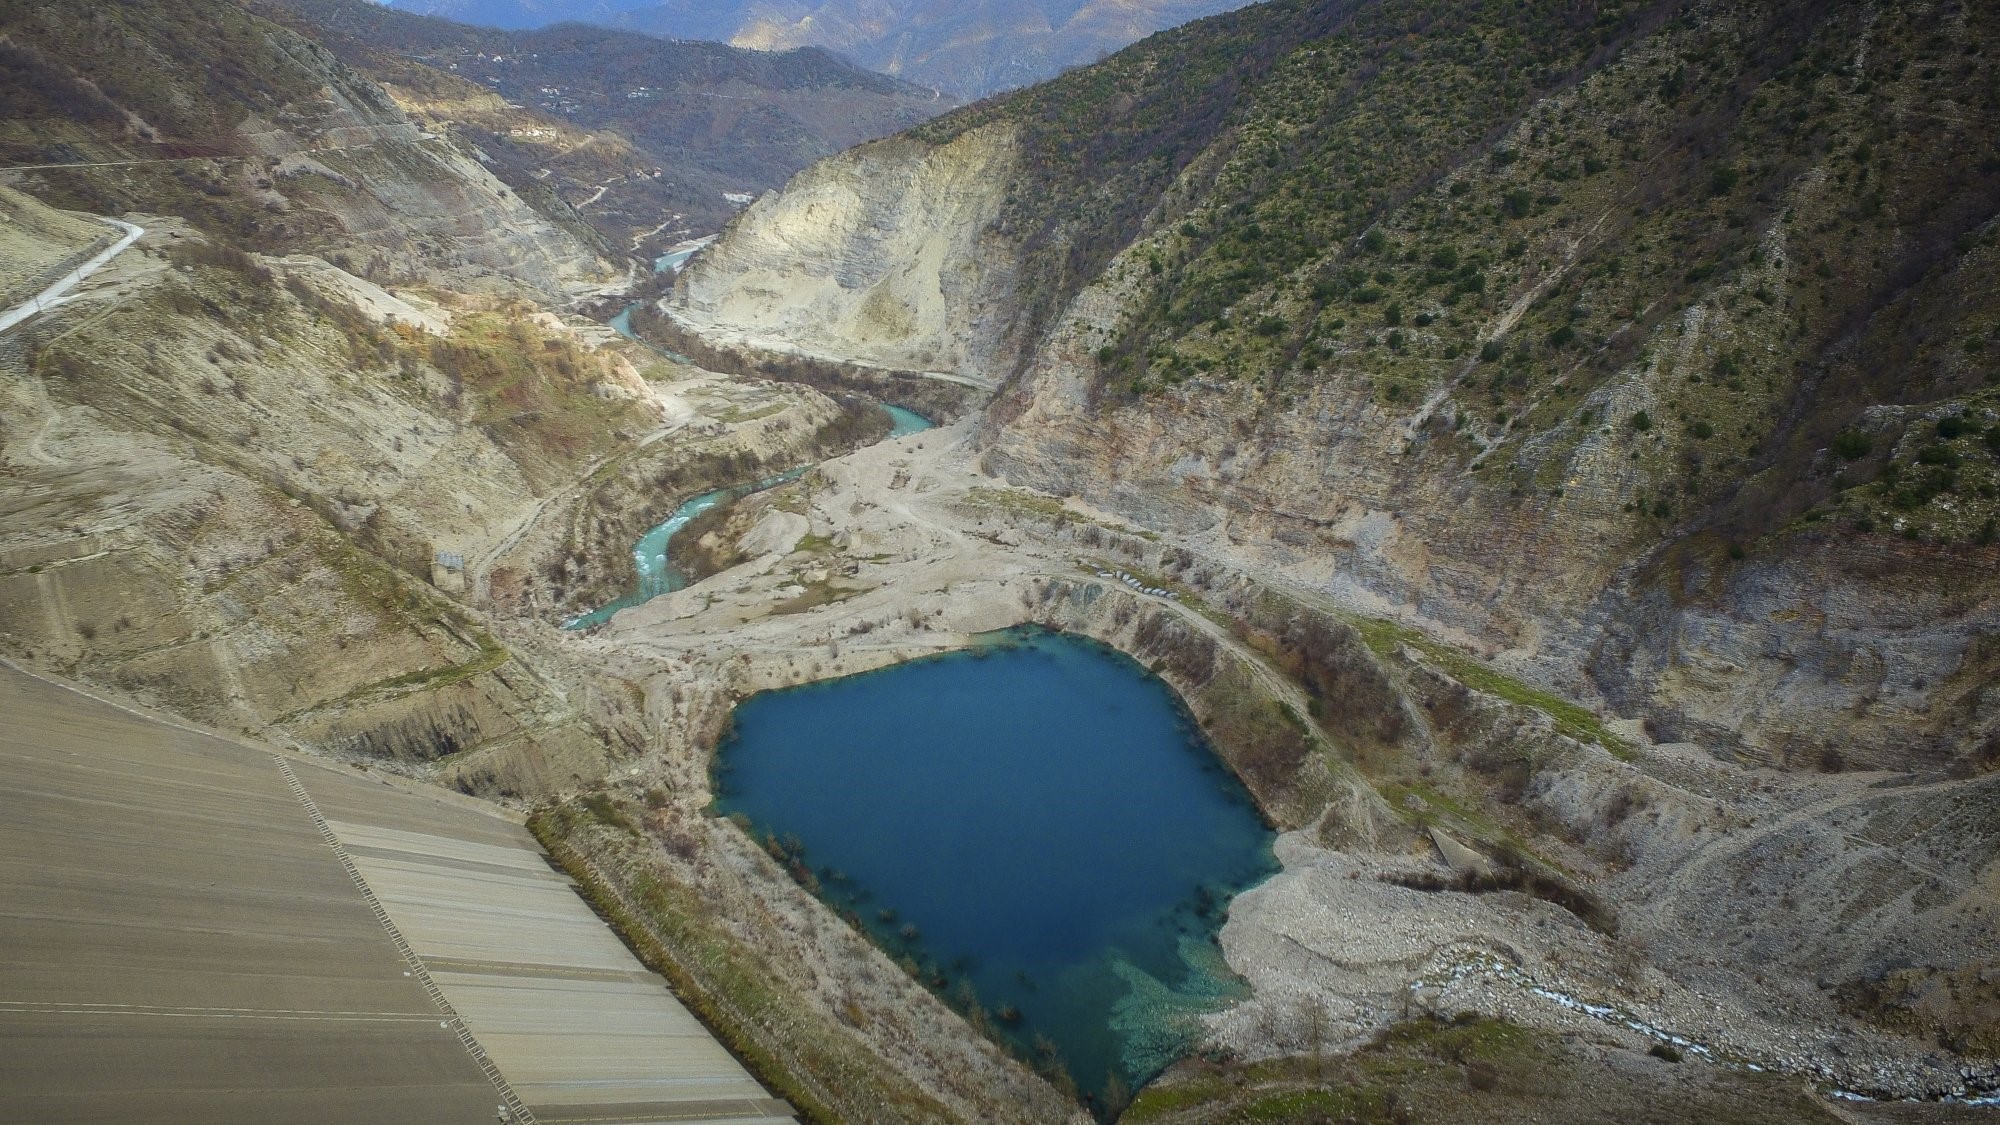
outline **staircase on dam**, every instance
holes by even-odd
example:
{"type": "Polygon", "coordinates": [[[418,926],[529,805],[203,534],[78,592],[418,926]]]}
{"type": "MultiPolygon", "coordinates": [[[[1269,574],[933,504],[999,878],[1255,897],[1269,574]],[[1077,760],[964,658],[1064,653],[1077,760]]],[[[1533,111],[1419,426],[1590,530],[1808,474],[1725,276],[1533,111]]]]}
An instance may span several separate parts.
{"type": "Polygon", "coordinates": [[[0,1122],[495,1122],[776,1125],[793,1119],[622,944],[514,818],[473,799],[288,757],[0,666],[0,986],[0,1122]]]}

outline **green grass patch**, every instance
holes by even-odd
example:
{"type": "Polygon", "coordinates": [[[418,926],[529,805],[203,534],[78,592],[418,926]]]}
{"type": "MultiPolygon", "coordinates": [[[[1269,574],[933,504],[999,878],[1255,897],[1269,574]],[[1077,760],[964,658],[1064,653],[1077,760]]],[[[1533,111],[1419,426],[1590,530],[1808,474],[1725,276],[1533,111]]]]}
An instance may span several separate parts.
{"type": "Polygon", "coordinates": [[[989,508],[1053,519],[1069,519],[1081,522],[1096,522],[1070,510],[1062,501],[1051,496],[1014,489],[975,487],[966,492],[964,502],[971,506],[989,508]]]}
{"type": "Polygon", "coordinates": [[[1377,619],[1355,618],[1350,621],[1376,656],[1390,658],[1401,644],[1415,649],[1465,686],[1516,705],[1533,708],[1551,717],[1560,732],[1578,741],[1597,744],[1621,760],[1634,760],[1637,754],[1628,743],[1609,732],[1595,715],[1578,705],[1498,672],[1476,659],[1405,626],[1377,619]]]}
{"type": "Polygon", "coordinates": [[[1226,1095],[1229,1087],[1218,1079],[1206,1078],[1167,1086],[1154,1086],[1141,1090],[1117,1121],[1122,1125],[1140,1125],[1180,1111],[1214,1102],[1226,1095]]]}
{"type": "Polygon", "coordinates": [[[1445,825],[1453,821],[1482,839],[1511,840],[1511,835],[1485,815],[1423,781],[1403,782],[1385,781],[1375,785],[1378,792],[1398,810],[1425,827],[1445,825]],[[1418,803],[1412,806],[1408,799],[1415,796],[1418,803]]]}
{"type": "Polygon", "coordinates": [[[756,421],[776,415],[787,409],[788,404],[779,402],[748,410],[733,407],[718,416],[718,420],[726,424],[741,424],[756,421]]]}

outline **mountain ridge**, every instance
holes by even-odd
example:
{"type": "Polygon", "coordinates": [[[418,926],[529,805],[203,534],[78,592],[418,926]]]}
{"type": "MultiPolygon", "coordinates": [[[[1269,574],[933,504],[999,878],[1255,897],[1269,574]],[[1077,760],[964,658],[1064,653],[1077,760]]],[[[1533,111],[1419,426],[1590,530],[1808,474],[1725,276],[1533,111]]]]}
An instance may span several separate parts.
{"type": "Polygon", "coordinates": [[[514,29],[542,26],[568,19],[634,30],[678,40],[712,40],[761,51],[825,47],[878,71],[935,88],[959,98],[979,97],[1049,78],[1071,67],[1087,64],[1152,33],[1241,5],[1237,0],[1051,0],[1025,5],[949,0],[892,0],[888,3],[862,3],[855,0],[739,0],[723,5],[671,0],[621,0],[556,8],[530,0],[394,0],[397,7],[469,22],[514,29]]]}
{"type": "Polygon", "coordinates": [[[387,83],[418,112],[435,104],[440,128],[457,130],[524,194],[559,184],[563,200],[612,243],[653,254],[685,237],[712,232],[736,212],[729,195],[760,193],[820,156],[923,120],[943,107],[934,93],[897,82],[816,50],[763,54],[715,44],[667,42],[630,32],[569,23],[536,30],[506,31],[452,23],[357,0],[259,0],[263,11],[325,37],[345,59],[387,83]],[[468,114],[458,82],[497,93],[507,104],[468,114]]]}

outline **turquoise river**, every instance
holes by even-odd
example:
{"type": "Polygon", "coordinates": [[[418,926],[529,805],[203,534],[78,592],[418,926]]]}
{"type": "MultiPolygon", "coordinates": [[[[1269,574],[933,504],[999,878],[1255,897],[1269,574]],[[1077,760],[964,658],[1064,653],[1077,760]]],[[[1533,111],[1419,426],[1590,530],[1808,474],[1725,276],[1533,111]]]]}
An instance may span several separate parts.
{"type": "MultiPolygon", "coordinates": [[[[563,622],[566,629],[583,629],[609,620],[618,611],[638,605],[656,596],[686,588],[687,577],[671,565],[667,551],[673,536],[699,515],[717,505],[795,480],[812,467],[808,464],[758,481],[704,492],[681,503],[666,520],[648,530],[632,548],[636,577],[634,587],[604,606],[563,622]]],[[[892,419],[892,428],[884,441],[930,429],[931,423],[922,416],[896,405],[880,404],[892,419]]]]}

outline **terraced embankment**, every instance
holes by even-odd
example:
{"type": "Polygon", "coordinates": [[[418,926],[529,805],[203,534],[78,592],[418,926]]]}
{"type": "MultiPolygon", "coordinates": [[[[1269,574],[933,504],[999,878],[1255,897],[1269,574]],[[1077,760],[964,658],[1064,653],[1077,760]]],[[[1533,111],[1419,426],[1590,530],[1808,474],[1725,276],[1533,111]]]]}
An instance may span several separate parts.
{"type": "Polygon", "coordinates": [[[490,1122],[503,1104],[515,1121],[723,1122],[775,1125],[790,1118],[592,914],[519,825],[469,800],[334,771],[127,709],[0,667],[0,788],[9,793],[0,820],[0,949],[0,1120],[174,1122],[490,1122]]]}

